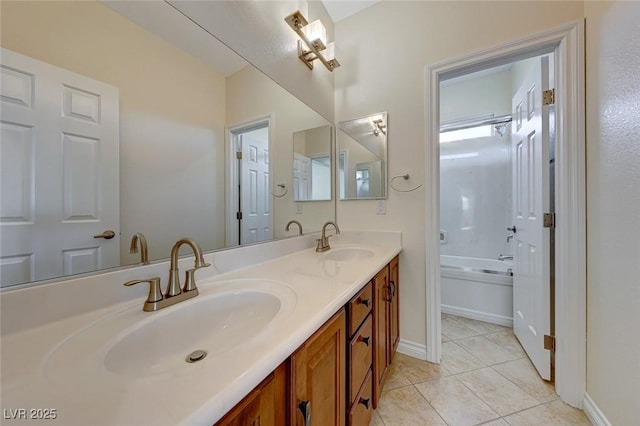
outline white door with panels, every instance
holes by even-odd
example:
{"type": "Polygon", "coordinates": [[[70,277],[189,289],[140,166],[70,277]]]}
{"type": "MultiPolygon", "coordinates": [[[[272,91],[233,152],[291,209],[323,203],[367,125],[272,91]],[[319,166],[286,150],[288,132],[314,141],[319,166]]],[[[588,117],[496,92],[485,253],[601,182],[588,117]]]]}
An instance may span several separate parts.
{"type": "Polygon", "coordinates": [[[545,348],[545,335],[550,335],[550,230],[545,227],[545,213],[549,212],[550,201],[549,160],[549,106],[543,106],[543,92],[549,88],[549,61],[546,56],[537,60],[512,100],[513,121],[512,125],[513,215],[514,251],[513,278],[514,332],[542,378],[546,380],[551,380],[551,352],[545,348]]]}
{"type": "Polygon", "coordinates": [[[293,157],[293,197],[294,201],[308,200],[312,199],[311,195],[312,189],[311,158],[294,152],[293,157]]]}
{"type": "Polygon", "coordinates": [[[269,164],[269,146],[268,127],[240,134],[239,139],[242,153],[241,164],[240,205],[241,211],[240,244],[246,244],[269,240],[273,238],[271,203],[269,164]]]}
{"type": "Polygon", "coordinates": [[[2,48],[1,54],[0,177],[1,184],[0,203],[0,279],[3,286],[87,272],[119,265],[119,90],[112,86],[2,48]],[[93,238],[100,235],[107,238],[93,238]]]}

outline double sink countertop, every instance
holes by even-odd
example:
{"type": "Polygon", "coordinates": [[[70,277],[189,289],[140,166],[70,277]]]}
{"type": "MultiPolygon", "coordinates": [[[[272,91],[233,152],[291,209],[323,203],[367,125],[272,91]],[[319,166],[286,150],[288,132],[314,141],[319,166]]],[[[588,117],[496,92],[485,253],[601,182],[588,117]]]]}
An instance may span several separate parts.
{"type": "MultiPolygon", "coordinates": [[[[25,424],[25,419],[35,421],[49,410],[50,424],[78,425],[149,424],[168,424],[210,425],[218,420],[287,358],[402,250],[400,232],[344,232],[331,240],[332,250],[317,254],[313,248],[297,251],[252,265],[242,248],[236,249],[236,256],[244,257],[245,267],[201,278],[196,274],[199,296],[155,312],[142,312],[143,297],[46,322],[2,336],[2,367],[1,374],[3,424],[25,424]],[[204,350],[209,354],[200,361],[188,364],[184,359],[195,350],[204,350]]],[[[39,310],[37,288],[28,289],[33,310],[39,310]]],[[[215,268],[225,258],[215,252],[205,257],[215,268]]],[[[2,317],[2,321],[21,321],[15,309],[2,317]]],[[[105,278],[104,286],[123,286],[112,278],[105,278]]],[[[91,297],[90,291],[69,297],[91,297]]]]}

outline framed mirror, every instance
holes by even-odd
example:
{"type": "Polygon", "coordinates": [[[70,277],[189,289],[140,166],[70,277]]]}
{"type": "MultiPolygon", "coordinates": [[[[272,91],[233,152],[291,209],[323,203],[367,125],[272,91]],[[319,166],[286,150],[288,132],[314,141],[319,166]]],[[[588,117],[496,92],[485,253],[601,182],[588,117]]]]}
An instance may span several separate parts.
{"type": "Polygon", "coordinates": [[[293,133],[293,195],[294,201],[315,201],[332,200],[332,154],[333,126],[326,125],[293,133]]]}
{"type": "MultiPolygon", "coordinates": [[[[323,221],[335,219],[335,204],[329,199],[298,209],[291,188],[293,155],[291,135],[301,129],[332,128],[330,123],[166,2],[87,1],[83,2],[36,2],[2,1],[0,46],[2,50],[1,144],[0,261],[1,288],[140,263],[140,254],[130,254],[131,237],[141,232],[147,239],[149,261],[167,259],[176,240],[193,236],[205,252],[297,235],[296,231],[285,233],[285,223],[294,218],[303,223],[305,233],[320,230],[323,221]],[[247,178],[235,195],[230,190],[238,148],[231,131],[261,120],[268,122],[266,134],[256,158],[263,162],[263,179],[257,187],[247,178]],[[246,221],[252,207],[260,203],[269,217],[260,234],[246,221]]],[[[252,160],[254,151],[246,142],[246,159],[252,160]]]]}
{"type": "Polygon", "coordinates": [[[386,112],[382,112],[338,123],[339,132],[337,132],[337,151],[339,194],[339,199],[343,200],[362,199],[387,199],[387,142],[388,124],[386,112]]]}

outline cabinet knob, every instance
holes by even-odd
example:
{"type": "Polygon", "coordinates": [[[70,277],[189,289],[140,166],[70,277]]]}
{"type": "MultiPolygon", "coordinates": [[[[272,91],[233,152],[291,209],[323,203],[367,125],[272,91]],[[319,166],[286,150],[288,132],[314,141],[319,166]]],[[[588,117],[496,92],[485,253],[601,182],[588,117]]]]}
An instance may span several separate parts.
{"type": "Polygon", "coordinates": [[[370,305],[370,299],[366,298],[368,299],[361,299],[360,298],[359,303],[365,305],[367,307],[371,306],[370,305]]]}
{"type": "Polygon", "coordinates": [[[359,403],[365,406],[366,409],[369,409],[370,402],[370,398],[360,398],[359,403]]]}
{"type": "Polygon", "coordinates": [[[358,341],[364,342],[366,346],[369,346],[371,337],[370,336],[368,337],[359,337],[358,341]]]}
{"type": "Polygon", "coordinates": [[[303,416],[304,423],[304,426],[311,426],[311,402],[307,400],[308,401],[301,401],[298,406],[298,407],[301,412],[303,416]]]}
{"type": "Polygon", "coordinates": [[[396,292],[396,284],[394,280],[390,280],[390,285],[391,297],[394,297],[396,292]]]}

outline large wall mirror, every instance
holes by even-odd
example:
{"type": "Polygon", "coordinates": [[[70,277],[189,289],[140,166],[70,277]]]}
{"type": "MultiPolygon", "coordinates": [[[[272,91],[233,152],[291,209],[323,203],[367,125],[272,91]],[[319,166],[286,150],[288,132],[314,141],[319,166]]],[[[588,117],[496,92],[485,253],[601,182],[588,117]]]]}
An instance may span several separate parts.
{"type": "Polygon", "coordinates": [[[298,207],[291,188],[293,180],[294,134],[316,128],[332,134],[331,124],[166,2],[78,1],[5,1],[1,2],[2,96],[0,258],[2,287],[139,263],[141,254],[130,254],[130,242],[135,233],[143,233],[148,243],[150,261],[166,259],[174,242],[183,237],[192,237],[207,251],[297,235],[297,230],[285,232],[285,224],[293,218],[303,223],[305,233],[319,230],[324,222],[335,218],[335,204],[322,192],[323,201],[298,207]],[[241,175],[248,170],[256,171],[250,176],[241,175]]]}
{"type": "Polygon", "coordinates": [[[387,198],[387,135],[388,131],[387,112],[382,112],[350,120],[343,121],[338,124],[337,143],[339,195],[341,200],[352,199],[382,199],[387,198]]]}

